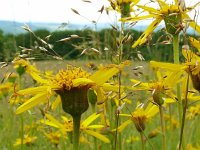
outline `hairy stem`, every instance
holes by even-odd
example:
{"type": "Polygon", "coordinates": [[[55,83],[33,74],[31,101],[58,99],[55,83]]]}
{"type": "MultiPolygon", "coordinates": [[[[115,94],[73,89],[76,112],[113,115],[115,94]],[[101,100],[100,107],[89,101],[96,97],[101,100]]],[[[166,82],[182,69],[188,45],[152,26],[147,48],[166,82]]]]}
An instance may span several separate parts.
{"type": "Polygon", "coordinates": [[[141,150],[145,150],[145,138],[143,132],[140,132],[141,144],[141,150]]]}
{"type": "Polygon", "coordinates": [[[75,115],[77,116],[72,116],[73,118],[73,150],[78,150],[79,148],[79,141],[80,131],[80,127],[81,115],[75,115]]]}
{"type": "Polygon", "coordinates": [[[162,150],[166,150],[167,149],[166,146],[166,134],[165,130],[166,132],[165,128],[165,124],[163,110],[162,106],[159,106],[160,118],[161,127],[162,131],[162,150]]]}
{"type": "Polygon", "coordinates": [[[185,121],[187,108],[188,106],[188,97],[187,99],[188,95],[189,79],[189,73],[187,77],[186,89],[185,94],[185,98],[183,102],[183,110],[182,121],[181,126],[180,139],[179,146],[179,150],[181,150],[182,142],[183,144],[184,131],[185,121]]]}

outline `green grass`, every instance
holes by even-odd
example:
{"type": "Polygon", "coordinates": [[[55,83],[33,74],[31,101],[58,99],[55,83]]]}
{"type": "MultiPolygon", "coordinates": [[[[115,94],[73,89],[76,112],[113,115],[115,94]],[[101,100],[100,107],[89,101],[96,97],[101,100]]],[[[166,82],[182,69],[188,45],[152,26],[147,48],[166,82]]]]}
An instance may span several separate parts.
{"type": "MultiPolygon", "coordinates": [[[[14,150],[21,149],[21,146],[15,147],[13,145],[15,142],[16,138],[20,138],[21,127],[20,126],[20,115],[16,115],[15,112],[17,106],[12,106],[8,103],[11,93],[6,95],[1,98],[0,105],[0,149],[5,150],[14,150]]],[[[24,145],[23,149],[26,150],[32,149],[45,150],[66,150],[70,149],[70,141],[65,137],[61,137],[60,143],[57,147],[50,142],[39,129],[35,128],[29,130],[30,135],[38,136],[35,144],[30,146],[24,145]]],[[[160,122],[158,115],[155,117],[146,124],[146,128],[143,134],[149,139],[146,139],[146,146],[145,144],[147,150],[160,150],[162,147],[161,142],[162,133],[158,132],[155,138],[148,138],[149,133],[153,130],[157,128],[160,132],[160,122]]],[[[87,61],[61,61],[57,62],[53,61],[42,61],[40,62],[36,62],[36,66],[42,71],[46,71],[51,70],[56,73],[59,70],[63,68],[68,64],[72,64],[77,66],[81,66],[87,70],[91,70],[86,67],[87,61]]],[[[198,115],[194,120],[187,120],[185,128],[186,133],[185,134],[185,143],[189,143],[197,146],[200,142],[200,130],[199,125],[200,119],[198,115]]],[[[130,124],[122,133],[122,138],[123,150],[133,149],[140,150],[141,148],[141,141],[133,141],[127,144],[127,139],[130,137],[140,137],[139,133],[136,130],[134,124],[130,124]]],[[[143,80],[147,80],[152,79],[152,74],[148,68],[148,64],[143,62],[138,62],[126,68],[125,75],[123,79],[126,84],[130,83],[128,79],[133,78],[138,78],[133,70],[134,66],[143,65],[145,69],[143,70],[144,74],[141,78],[143,80]]],[[[169,120],[166,120],[166,124],[168,128],[166,137],[168,150],[172,150],[177,148],[179,137],[180,126],[174,129],[170,129],[170,124],[169,120]]],[[[29,111],[27,111],[22,114],[25,125],[30,125],[34,124],[43,117],[38,108],[43,108],[43,106],[39,106],[34,108],[29,111]]],[[[134,92],[133,96],[128,97],[132,101],[132,105],[127,105],[127,107],[123,108],[123,112],[129,113],[130,111],[134,111],[136,104],[138,100],[142,101],[146,101],[147,96],[144,92],[141,94],[134,92]]],[[[111,126],[115,126],[114,121],[114,116],[116,108],[115,106],[111,106],[111,101],[108,101],[106,107],[107,107],[108,117],[110,120],[111,126]]],[[[84,134],[90,143],[91,144],[85,144],[81,143],[81,150],[94,149],[94,143],[92,137],[84,134]]],[[[24,87],[28,87],[33,86],[33,81],[28,75],[24,75],[22,81],[24,87]]],[[[97,139],[99,149],[112,149],[114,142],[113,140],[110,144],[105,144],[97,139]]],[[[54,112],[50,114],[52,114],[61,120],[59,116],[64,115],[70,116],[63,112],[61,106],[54,112]]],[[[12,65],[2,69],[0,75],[0,79],[3,79],[3,75],[7,72],[13,72],[12,65]]],[[[46,131],[56,131],[56,129],[38,123],[36,126],[46,131]]],[[[104,133],[112,140],[114,137],[114,133],[109,130],[110,128],[108,127],[108,131],[104,133]]],[[[83,115],[83,119],[91,114],[91,106],[88,111],[83,115]]],[[[173,107],[173,117],[177,118],[176,115],[176,104],[173,107]]],[[[99,61],[94,64],[107,63],[103,61],[99,61]]],[[[165,110],[165,114],[169,114],[168,108],[165,110]]],[[[122,117],[122,123],[127,119],[122,117]]]]}

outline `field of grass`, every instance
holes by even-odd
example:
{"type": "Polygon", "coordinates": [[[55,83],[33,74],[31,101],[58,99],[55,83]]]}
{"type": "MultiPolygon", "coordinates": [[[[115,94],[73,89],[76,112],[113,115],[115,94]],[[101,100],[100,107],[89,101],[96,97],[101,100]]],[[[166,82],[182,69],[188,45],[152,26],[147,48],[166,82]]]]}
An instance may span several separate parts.
{"type": "MultiPolygon", "coordinates": [[[[145,4],[138,0],[108,0],[109,7],[101,6],[100,13],[114,11],[120,14],[110,31],[106,30],[103,37],[94,32],[89,36],[84,33],[80,35],[62,32],[64,37],[54,39],[55,41],[51,43],[54,33],[41,38],[26,25],[22,27],[27,31],[32,45],[20,47],[20,51],[15,54],[11,53],[10,43],[3,43],[1,50],[7,54],[4,59],[4,53],[1,54],[2,58],[0,64],[0,150],[70,150],[84,150],[88,149],[95,150],[200,150],[200,76],[199,54],[200,49],[198,36],[192,37],[186,33],[189,26],[193,29],[195,34],[200,32],[200,28],[195,13],[194,18],[190,18],[189,11],[193,11],[200,3],[198,2],[192,6],[186,8],[184,0],[175,0],[171,3],[163,0],[151,0],[145,4]],[[153,20],[138,39],[131,31],[136,23],[148,19],[153,20]],[[152,33],[163,21],[166,29],[161,29],[156,37],[152,33]],[[160,60],[169,60],[174,62],[158,62],[151,59],[148,63],[144,57],[160,60]],[[157,52],[163,47],[170,52],[157,52]],[[83,59],[68,61],[63,59],[76,58],[83,59]],[[92,59],[95,61],[84,61],[84,59],[92,59]],[[142,46],[145,51],[139,51],[142,46]],[[33,35],[33,42],[29,34],[33,35]],[[34,60],[45,60],[43,61],[32,61],[34,60]],[[157,7],[153,8],[156,3],[157,7]]],[[[85,18],[79,11],[71,8],[75,14],[85,18]]],[[[100,17],[96,21],[92,21],[97,31],[97,23],[100,17]]],[[[82,0],[88,3],[93,3],[87,0],[82,0]]]]}
{"type": "MultiPolygon", "coordinates": [[[[71,117],[63,111],[61,105],[54,111],[48,109],[46,104],[40,105],[19,115],[15,114],[16,109],[20,104],[21,102],[11,105],[9,102],[10,97],[13,92],[11,89],[11,92],[7,92],[1,95],[0,108],[0,149],[4,150],[21,149],[40,149],[44,150],[51,149],[65,150],[72,149],[72,143],[71,145],[69,136],[60,132],[58,134],[51,137],[52,139],[48,139],[45,133],[58,133],[59,130],[53,127],[41,123],[41,119],[45,118],[43,113],[49,113],[61,121],[61,115],[71,117]],[[24,136],[28,134],[29,137],[38,137],[29,143],[22,146],[14,146],[16,139],[21,137],[22,131],[22,127],[24,136]],[[53,143],[53,140],[59,143],[53,143]]],[[[108,138],[112,143],[105,143],[85,133],[81,133],[85,139],[80,145],[81,149],[94,149],[97,145],[97,149],[114,149],[115,133],[113,130],[116,126],[115,117],[117,108],[112,98],[110,98],[106,103],[107,118],[109,122],[109,126],[103,128],[100,132],[108,138]]],[[[177,114],[177,107],[178,103],[175,103],[167,107],[164,107],[164,115],[166,126],[166,140],[168,149],[176,149],[179,141],[180,127],[177,114]]],[[[160,126],[160,118],[158,114],[145,123],[145,129],[142,133],[144,140],[146,149],[153,149],[158,150],[162,149],[162,132],[160,126]]],[[[149,81],[153,80],[153,74],[149,69],[147,63],[142,62],[132,63],[129,67],[128,66],[122,74],[122,82],[131,85],[129,79],[139,79],[149,81]],[[144,73],[139,78],[133,68],[143,65],[145,69],[139,70],[144,73]]],[[[132,122],[120,133],[123,150],[132,149],[141,149],[140,133],[136,129],[134,123],[132,122]]],[[[200,130],[198,127],[200,119],[198,116],[191,119],[187,119],[185,126],[184,144],[191,144],[198,147],[200,136],[200,130]]],[[[90,62],[82,61],[62,61],[58,62],[54,61],[42,61],[34,63],[42,72],[50,70],[56,73],[59,70],[65,68],[67,64],[71,64],[82,67],[89,71],[92,70],[86,66],[90,62]]],[[[151,95],[148,91],[140,92],[136,91],[127,97],[130,102],[127,102],[121,113],[129,114],[135,111],[138,102],[146,103],[151,95]]],[[[34,86],[34,83],[30,76],[26,74],[22,79],[22,84],[23,88],[34,86]]],[[[6,72],[15,72],[11,65],[2,69],[1,74],[1,80],[6,72]]],[[[83,114],[82,119],[83,119],[92,114],[91,105],[88,110],[83,114]]],[[[120,123],[127,121],[127,117],[120,117],[120,123]]],[[[102,63],[105,64],[105,62],[92,62],[97,66],[102,63]]],[[[97,123],[101,120],[97,120],[93,123],[97,123]]],[[[8,81],[4,81],[5,84],[8,81]]]]}

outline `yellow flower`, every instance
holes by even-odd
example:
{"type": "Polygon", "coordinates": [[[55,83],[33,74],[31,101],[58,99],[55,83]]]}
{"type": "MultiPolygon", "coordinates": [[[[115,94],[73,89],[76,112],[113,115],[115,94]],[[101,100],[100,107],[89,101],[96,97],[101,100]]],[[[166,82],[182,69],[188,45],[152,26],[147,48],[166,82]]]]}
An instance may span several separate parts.
{"type": "Polygon", "coordinates": [[[192,37],[189,37],[190,44],[198,50],[199,53],[200,51],[200,41],[199,41],[192,37]]]}
{"type": "Polygon", "coordinates": [[[110,2],[112,9],[120,13],[121,13],[121,17],[123,18],[124,17],[129,17],[131,12],[133,11],[133,6],[137,4],[140,0],[107,0],[110,2]]]}
{"type": "Polygon", "coordinates": [[[53,144],[57,146],[59,144],[61,135],[59,132],[51,132],[49,133],[44,133],[44,134],[51,142],[53,144]]]}
{"type": "Polygon", "coordinates": [[[74,113],[81,113],[85,111],[88,107],[87,95],[87,91],[89,88],[93,88],[97,93],[97,100],[99,95],[101,95],[101,87],[109,87],[109,84],[105,83],[107,81],[120,70],[123,66],[123,64],[118,66],[116,65],[112,66],[104,67],[100,69],[91,75],[85,71],[79,68],[70,66],[65,70],[63,70],[59,71],[57,75],[49,77],[43,78],[39,77],[38,80],[41,81],[42,85],[37,87],[29,88],[23,90],[17,91],[18,95],[33,95],[33,97],[28,100],[24,103],[16,110],[16,114],[19,114],[41,103],[48,102],[50,97],[56,94],[61,95],[59,96],[61,97],[56,99],[56,105],[60,102],[60,98],[61,98],[63,109],[67,112],[71,114],[74,113]],[[75,105],[79,107],[80,108],[71,107],[75,105]]]}
{"type": "Polygon", "coordinates": [[[195,8],[199,3],[199,2],[193,6],[186,8],[185,8],[179,4],[178,5],[178,0],[174,0],[175,2],[175,4],[167,4],[165,1],[161,0],[156,0],[156,1],[159,5],[160,8],[158,9],[153,8],[155,7],[150,7],[142,5],[137,5],[138,7],[142,9],[146,12],[148,12],[148,15],[142,15],[135,17],[128,17],[121,20],[126,22],[129,21],[134,22],[151,18],[154,18],[154,20],[146,29],[143,33],[133,45],[132,47],[134,48],[139,45],[141,45],[146,42],[146,40],[148,37],[153,31],[160,23],[163,19],[164,20],[167,31],[171,34],[177,34],[185,27],[181,24],[183,23],[186,23],[195,30],[199,33],[200,33],[200,27],[195,21],[191,19],[187,13],[195,8]]]}
{"type": "Polygon", "coordinates": [[[133,123],[134,123],[135,126],[138,132],[143,132],[145,129],[145,125],[147,121],[148,120],[157,114],[159,110],[157,106],[151,103],[149,103],[145,109],[143,104],[141,104],[137,106],[135,111],[134,111],[130,114],[120,114],[120,116],[130,117],[129,118],[129,119],[120,125],[117,130],[119,131],[117,132],[122,132],[125,127],[130,124],[133,123]]]}
{"type": "MultiPolygon", "coordinates": [[[[80,127],[80,131],[81,133],[85,133],[89,135],[93,136],[106,143],[110,143],[109,139],[97,131],[92,130],[95,129],[97,130],[105,127],[102,125],[90,125],[93,121],[100,117],[100,114],[97,114],[95,113],[91,115],[83,121],[81,122],[80,127]]],[[[63,133],[72,133],[73,131],[73,120],[68,118],[64,116],[62,116],[63,121],[61,122],[60,122],[55,118],[51,115],[49,114],[45,114],[45,115],[47,119],[41,120],[41,122],[47,125],[57,128],[63,133]]]]}
{"type": "Polygon", "coordinates": [[[188,110],[187,118],[189,119],[193,119],[195,116],[199,116],[200,114],[200,105],[195,105],[197,106],[191,106],[188,110]]]}
{"type": "MultiPolygon", "coordinates": [[[[36,136],[30,137],[29,135],[25,135],[23,140],[23,144],[29,146],[33,144],[34,144],[34,143],[37,138],[36,136]]],[[[14,146],[17,146],[21,145],[22,141],[21,142],[21,138],[17,138],[19,139],[16,139],[14,146]]]]}
{"type": "Polygon", "coordinates": [[[157,80],[158,81],[152,82],[148,82],[150,83],[145,82],[137,81],[139,80],[131,79],[131,80],[134,84],[132,88],[132,90],[140,91],[140,90],[144,91],[149,91],[151,92],[154,103],[155,103],[158,105],[163,105],[165,101],[167,103],[173,102],[176,101],[172,99],[174,99],[173,92],[172,92],[174,87],[177,83],[181,81],[181,77],[183,74],[184,73],[180,71],[178,72],[166,72],[163,74],[158,70],[156,70],[157,80]]]}
{"type": "Polygon", "coordinates": [[[41,78],[42,77],[38,74],[41,74],[39,70],[33,65],[30,64],[30,62],[24,59],[17,57],[12,61],[12,62],[16,71],[20,77],[22,75],[25,73],[28,73],[33,79],[40,83],[46,82],[41,78]]]}

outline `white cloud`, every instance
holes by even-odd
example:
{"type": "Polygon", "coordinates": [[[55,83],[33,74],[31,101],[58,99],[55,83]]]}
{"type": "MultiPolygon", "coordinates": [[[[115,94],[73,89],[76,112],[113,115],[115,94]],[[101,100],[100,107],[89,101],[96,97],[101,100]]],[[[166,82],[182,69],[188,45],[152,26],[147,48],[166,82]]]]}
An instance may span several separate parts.
{"type": "MultiPolygon", "coordinates": [[[[83,17],[80,16],[75,14],[71,11],[71,7],[75,9],[81,14],[90,20],[95,20],[95,22],[98,18],[100,13],[96,12],[103,6],[101,5],[106,5],[108,6],[109,4],[107,0],[89,0],[93,3],[88,3],[84,2],[81,0],[0,0],[1,7],[0,12],[0,20],[9,20],[13,21],[30,22],[68,22],[68,21],[72,23],[88,23],[88,20],[83,17]]],[[[99,22],[107,22],[112,23],[116,19],[114,14],[110,15],[110,19],[105,13],[100,16],[99,22]]],[[[186,0],[186,6],[190,6],[200,0],[186,0]]],[[[143,0],[140,2],[144,3],[148,1],[149,0],[143,0]]],[[[192,14],[191,12],[191,16],[195,14],[194,10],[192,14]]],[[[156,8],[155,4],[152,5],[156,8]]]]}

